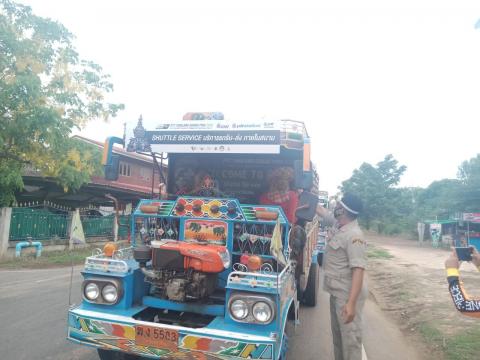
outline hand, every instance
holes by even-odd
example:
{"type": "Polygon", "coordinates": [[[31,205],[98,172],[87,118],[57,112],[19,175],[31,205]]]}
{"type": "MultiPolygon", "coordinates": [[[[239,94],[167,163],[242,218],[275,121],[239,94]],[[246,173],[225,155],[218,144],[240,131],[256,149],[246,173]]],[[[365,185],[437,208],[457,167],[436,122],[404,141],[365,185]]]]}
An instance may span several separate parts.
{"type": "Polygon", "coordinates": [[[327,209],[325,209],[322,205],[318,204],[316,210],[316,212],[319,216],[324,217],[326,216],[328,212],[327,209]]]}
{"type": "Polygon", "coordinates": [[[342,311],[341,315],[344,323],[347,324],[353,321],[355,317],[355,305],[348,302],[347,302],[343,308],[342,307],[342,311]]]}
{"type": "Polygon", "coordinates": [[[480,254],[476,248],[477,247],[472,246],[472,263],[477,267],[479,267],[480,265],[480,254]]]}
{"type": "Polygon", "coordinates": [[[456,268],[458,269],[460,265],[455,249],[454,248],[450,256],[446,259],[445,263],[445,267],[446,269],[451,268],[456,268]]]}

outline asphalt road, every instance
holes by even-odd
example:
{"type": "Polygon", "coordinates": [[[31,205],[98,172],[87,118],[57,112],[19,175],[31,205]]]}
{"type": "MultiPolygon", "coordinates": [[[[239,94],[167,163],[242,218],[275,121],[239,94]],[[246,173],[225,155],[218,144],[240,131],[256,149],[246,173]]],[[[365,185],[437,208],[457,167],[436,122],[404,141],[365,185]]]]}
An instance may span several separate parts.
{"type": "MultiPolygon", "coordinates": [[[[69,295],[71,268],[58,268],[54,269],[9,271],[0,270],[0,360],[93,360],[98,358],[94,349],[74,344],[66,340],[66,315],[69,304],[69,295]]],[[[328,360],[333,359],[328,309],[328,296],[320,290],[316,308],[301,308],[301,323],[292,335],[289,342],[291,359],[306,360],[328,360]]],[[[392,360],[404,358],[415,359],[415,357],[404,357],[399,355],[408,353],[409,348],[394,325],[388,321],[374,303],[367,302],[365,317],[366,323],[364,341],[369,360],[392,360]]],[[[74,269],[71,302],[80,302],[81,266],[74,269]]]]}

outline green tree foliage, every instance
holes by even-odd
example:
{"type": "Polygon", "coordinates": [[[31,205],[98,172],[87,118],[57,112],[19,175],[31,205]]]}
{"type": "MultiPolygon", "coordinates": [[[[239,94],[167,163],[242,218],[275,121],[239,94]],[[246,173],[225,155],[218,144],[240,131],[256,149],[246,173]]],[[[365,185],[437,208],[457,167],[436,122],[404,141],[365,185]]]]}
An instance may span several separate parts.
{"type": "Polygon", "coordinates": [[[462,204],[465,211],[480,211],[480,153],[477,156],[468,160],[463,162],[459,167],[457,175],[462,185],[462,190],[460,194],[459,199],[462,204]]]}
{"type": "Polygon", "coordinates": [[[434,219],[435,217],[442,218],[448,218],[449,215],[454,212],[460,212],[464,210],[464,205],[461,200],[463,189],[461,181],[454,179],[442,179],[444,180],[435,181],[427,188],[422,190],[418,195],[418,199],[416,211],[419,219],[434,219]]]}
{"type": "Polygon", "coordinates": [[[103,176],[103,168],[101,165],[101,151],[94,146],[77,139],[70,139],[70,140],[64,150],[65,154],[58,162],[51,175],[51,176],[56,178],[58,183],[63,187],[65,191],[73,190],[77,190],[84,184],[90,181],[92,175],[103,176]]]}
{"type": "Polygon", "coordinates": [[[480,154],[475,157],[462,163],[458,170],[458,179],[444,179],[431,183],[426,189],[420,188],[401,188],[397,187],[402,175],[406,171],[406,166],[400,166],[392,155],[387,155],[384,160],[375,165],[364,163],[357,169],[353,173],[349,179],[343,182],[340,188],[342,192],[352,192],[361,197],[365,205],[365,210],[360,219],[367,228],[372,228],[377,231],[391,234],[402,232],[416,232],[416,222],[429,219],[447,219],[457,212],[480,212],[480,154]]]}
{"type": "Polygon", "coordinates": [[[343,192],[351,192],[356,194],[364,201],[364,211],[361,219],[366,227],[369,228],[376,225],[379,231],[396,216],[401,216],[400,210],[402,203],[406,199],[410,199],[403,192],[395,187],[400,180],[401,176],[406,171],[406,166],[399,164],[390,153],[380,162],[375,166],[364,162],[359,168],[355,170],[350,178],[342,183],[340,190],[343,192]]]}
{"type": "Polygon", "coordinates": [[[64,26],[52,20],[34,15],[30,7],[21,5],[8,0],[0,0],[0,195],[0,206],[11,202],[15,191],[23,186],[21,175],[26,165],[40,171],[46,176],[56,177],[65,190],[74,190],[79,188],[95,170],[95,165],[89,164],[95,155],[71,140],[69,136],[74,128],[80,129],[90,120],[101,118],[105,120],[115,115],[124,105],[107,103],[104,96],[113,90],[113,86],[98,64],[81,59],[72,44],[73,36],[64,26]]]}

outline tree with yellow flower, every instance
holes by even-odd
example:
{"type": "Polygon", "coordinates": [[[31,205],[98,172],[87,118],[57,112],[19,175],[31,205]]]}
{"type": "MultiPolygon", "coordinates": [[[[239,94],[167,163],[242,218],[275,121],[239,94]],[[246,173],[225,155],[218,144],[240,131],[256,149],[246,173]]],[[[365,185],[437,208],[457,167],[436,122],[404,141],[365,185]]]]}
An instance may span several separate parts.
{"type": "Polygon", "coordinates": [[[40,17],[33,14],[31,8],[8,0],[0,0],[0,206],[6,206],[14,200],[14,192],[22,188],[22,172],[27,166],[39,171],[44,175],[55,177],[66,191],[76,190],[89,179],[92,174],[99,170],[94,163],[96,155],[78,142],[69,138],[73,129],[81,129],[91,120],[113,118],[124,105],[108,103],[105,99],[105,95],[113,90],[113,86],[109,80],[109,76],[103,73],[101,67],[93,62],[82,60],[72,44],[73,36],[63,25],[50,19],[40,17]]]}

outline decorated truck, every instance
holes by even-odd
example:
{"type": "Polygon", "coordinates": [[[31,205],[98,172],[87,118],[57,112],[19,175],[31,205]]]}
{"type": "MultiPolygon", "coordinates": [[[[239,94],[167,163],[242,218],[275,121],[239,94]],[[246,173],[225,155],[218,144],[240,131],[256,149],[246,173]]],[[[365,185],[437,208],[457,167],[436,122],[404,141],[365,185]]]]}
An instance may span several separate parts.
{"type": "MultiPolygon", "coordinates": [[[[290,120],[271,122],[234,122],[223,120],[223,116],[200,113],[187,115],[184,121],[160,124],[155,130],[147,131],[140,120],[128,145],[127,150],[151,155],[168,165],[168,172],[162,175],[161,198],[141,200],[133,211],[131,223],[131,245],[121,248],[112,242],[86,259],[83,271],[82,302],[70,308],[68,315],[68,339],[79,344],[97,347],[100,359],[122,359],[143,358],[168,359],[286,359],[289,330],[298,324],[299,303],[315,306],[318,283],[318,271],[316,251],[319,224],[315,213],[318,179],[310,160],[310,139],[303,123],[290,120]]],[[[119,163],[112,152],[112,145],[123,141],[118,138],[107,138],[105,145],[104,162],[106,177],[115,178],[119,163]]]]}

